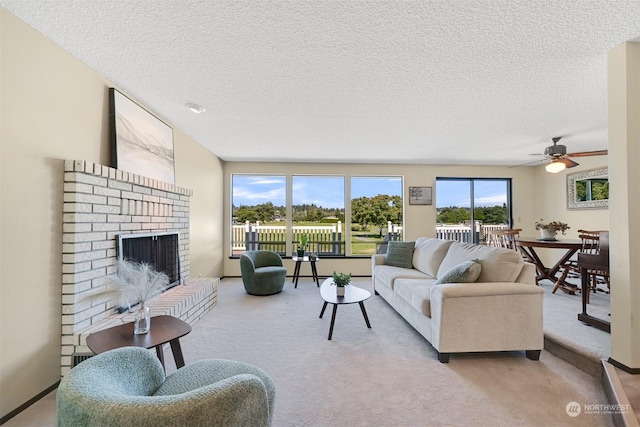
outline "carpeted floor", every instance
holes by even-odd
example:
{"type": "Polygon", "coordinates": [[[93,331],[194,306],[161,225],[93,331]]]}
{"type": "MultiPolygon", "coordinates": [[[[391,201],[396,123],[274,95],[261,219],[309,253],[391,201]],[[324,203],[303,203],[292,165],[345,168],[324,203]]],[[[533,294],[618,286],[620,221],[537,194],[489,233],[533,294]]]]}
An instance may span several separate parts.
{"type": "MultiPolygon", "coordinates": [[[[327,311],[322,319],[318,318],[322,304],[318,289],[310,279],[301,279],[297,289],[288,281],[282,293],[264,298],[247,295],[239,279],[223,279],[219,287],[218,306],[194,326],[192,332],[180,340],[187,363],[204,358],[222,358],[246,361],[262,368],[273,378],[277,389],[274,426],[511,426],[565,425],[602,426],[612,425],[609,415],[599,413],[581,414],[574,418],[567,415],[566,408],[569,403],[602,405],[608,403],[599,378],[589,375],[544,350],[539,361],[531,361],[520,352],[452,356],[449,364],[438,363],[434,349],[379,297],[374,295],[365,302],[372,328],[368,330],[357,305],[339,306],[332,341],[327,340],[331,312],[327,311]]],[[[9,426],[55,425],[55,397],[54,393],[4,425],[9,426]]],[[[370,277],[353,280],[354,285],[371,290],[370,277]]],[[[168,373],[174,371],[173,357],[167,348],[166,355],[168,373]]]]}
{"type": "MultiPolygon", "coordinates": [[[[544,328],[545,336],[596,360],[608,359],[611,351],[610,334],[577,320],[577,316],[582,310],[582,297],[580,293],[573,295],[568,294],[560,290],[552,295],[553,284],[546,280],[541,280],[540,285],[545,291],[544,318],[544,328]]],[[[600,292],[595,293],[591,292],[588,308],[588,314],[605,320],[610,321],[610,298],[608,294],[600,292]]],[[[580,279],[569,279],[573,283],[578,284],[580,279]]]]}
{"type": "MultiPolygon", "coordinates": [[[[607,404],[600,381],[546,352],[538,363],[525,358],[523,352],[453,356],[449,364],[439,363],[432,347],[377,295],[364,302],[373,328],[367,329],[358,305],[339,306],[332,341],[327,341],[330,313],[318,319],[322,304],[317,287],[308,280],[301,282],[295,290],[289,282],[282,293],[268,297],[247,296],[239,279],[226,279],[221,282],[218,307],[182,341],[187,361],[213,357],[241,360],[263,367],[275,381],[278,393],[274,421],[275,426],[455,426],[604,425],[610,422],[608,416],[596,414],[570,418],[564,409],[569,402],[607,404]]],[[[354,280],[355,285],[371,290],[370,278],[354,280]]]]}

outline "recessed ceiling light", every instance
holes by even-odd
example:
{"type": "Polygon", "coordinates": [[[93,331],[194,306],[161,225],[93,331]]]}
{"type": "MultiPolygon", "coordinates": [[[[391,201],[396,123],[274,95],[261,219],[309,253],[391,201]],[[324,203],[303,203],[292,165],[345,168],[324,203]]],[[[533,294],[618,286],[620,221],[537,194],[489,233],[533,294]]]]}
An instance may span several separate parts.
{"type": "Polygon", "coordinates": [[[198,104],[192,103],[188,103],[184,105],[186,106],[186,108],[193,112],[193,113],[198,114],[205,112],[206,110],[204,107],[198,104]]]}

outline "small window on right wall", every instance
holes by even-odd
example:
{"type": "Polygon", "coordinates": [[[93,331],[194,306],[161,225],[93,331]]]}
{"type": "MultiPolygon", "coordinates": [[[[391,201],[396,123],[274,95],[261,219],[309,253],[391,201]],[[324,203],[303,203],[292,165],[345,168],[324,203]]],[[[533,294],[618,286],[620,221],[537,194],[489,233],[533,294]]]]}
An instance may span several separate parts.
{"type": "Polygon", "coordinates": [[[607,209],[609,196],[608,167],[604,167],[570,174],[567,175],[567,205],[568,209],[607,209]]]}

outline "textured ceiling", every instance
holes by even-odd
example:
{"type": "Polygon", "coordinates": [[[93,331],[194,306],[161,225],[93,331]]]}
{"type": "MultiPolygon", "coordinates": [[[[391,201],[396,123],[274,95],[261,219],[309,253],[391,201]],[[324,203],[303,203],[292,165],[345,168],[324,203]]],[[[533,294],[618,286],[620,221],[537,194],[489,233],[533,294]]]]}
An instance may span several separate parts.
{"type": "Polygon", "coordinates": [[[537,1],[442,0],[430,1],[236,1],[155,0],[151,1],[58,1],[0,0],[0,4],[114,83],[117,87],[226,161],[277,161],[512,165],[537,160],[529,153],[542,153],[552,136],[562,135],[569,152],[607,148],[607,52],[623,42],[640,37],[640,1],[615,0],[537,1]],[[201,104],[208,110],[197,116],[184,107],[189,102],[201,104]]]}

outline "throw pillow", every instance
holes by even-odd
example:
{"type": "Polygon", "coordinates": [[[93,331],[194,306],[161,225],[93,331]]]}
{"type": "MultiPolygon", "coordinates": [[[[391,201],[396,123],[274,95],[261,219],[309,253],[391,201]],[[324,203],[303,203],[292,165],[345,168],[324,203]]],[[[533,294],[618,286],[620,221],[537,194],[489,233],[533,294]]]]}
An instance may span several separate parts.
{"type": "Polygon", "coordinates": [[[411,269],[415,242],[390,241],[387,245],[387,251],[384,262],[387,265],[411,269]]]}
{"type": "Polygon", "coordinates": [[[437,279],[436,284],[453,283],[471,283],[476,281],[481,272],[481,265],[478,259],[464,262],[457,265],[448,270],[443,276],[437,279]]]}

